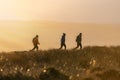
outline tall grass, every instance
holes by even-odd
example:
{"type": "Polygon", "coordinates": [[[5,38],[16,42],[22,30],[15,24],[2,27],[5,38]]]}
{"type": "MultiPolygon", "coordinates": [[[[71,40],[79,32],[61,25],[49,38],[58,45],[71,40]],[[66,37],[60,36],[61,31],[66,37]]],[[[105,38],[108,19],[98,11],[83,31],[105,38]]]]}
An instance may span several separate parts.
{"type": "MultiPolygon", "coordinates": [[[[96,46],[92,47],[88,46],[90,47],[85,47],[84,49],[80,50],[55,50],[57,49],[41,51],[33,52],[23,52],[25,51],[19,52],[12,52],[11,54],[5,53],[1,53],[0,56],[0,72],[1,76],[5,76],[4,77],[12,74],[12,76],[14,75],[18,75],[18,73],[19,73],[21,77],[26,76],[27,76],[28,80],[39,80],[39,76],[42,72],[44,70],[48,68],[52,67],[58,70],[62,73],[69,76],[70,80],[88,80],[86,79],[95,80],[106,80],[104,79],[111,76],[105,76],[105,78],[104,78],[99,75],[108,74],[106,73],[110,71],[108,70],[115,70],[119,72],[120,70],[120,47],[100,47],[96,46]],[[32,79],[29,79],[30,78],[32,79]]],[[[112,77],[113,78],[111,80],[117,79],[113,77],[112,77]]],[[[116,72],[118,74],[118,75],[120,74],[116,72]]],[[[21,80],[23,79],[18,79],[21,80]]],[[[13,80],[15,80],[14,78],[13,80]]]]}

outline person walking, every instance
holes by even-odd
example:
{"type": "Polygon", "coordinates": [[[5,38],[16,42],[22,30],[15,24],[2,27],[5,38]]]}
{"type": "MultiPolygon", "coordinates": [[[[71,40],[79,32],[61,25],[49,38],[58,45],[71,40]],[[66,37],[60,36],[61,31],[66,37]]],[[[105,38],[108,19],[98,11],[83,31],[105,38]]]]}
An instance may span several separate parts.
{"type": "Polygon", "coordinates": [[[60,49],[62,49],[64,47],[66,51],[66,43],[65,45],[66,37],[66,33],[63,33],[62,37],[61,38],[61,45],[60,49]]]}
{"type": "Polygon", "coordinates": [[[75,49],[79,48],[79,46],[81,50],[82,48],[82,33],[81,33],[76,37],[77,47],[75,49]]]}
{"type": "Polygon", "coordinates": [[[37,52],[39,48],[38,45],[40,45],[39,40],[38,41],[39,36],[37,34],[33,39],[32,41],[34,46],[32,50],[30,51],[34,51],[36,48],[37,52]]]}

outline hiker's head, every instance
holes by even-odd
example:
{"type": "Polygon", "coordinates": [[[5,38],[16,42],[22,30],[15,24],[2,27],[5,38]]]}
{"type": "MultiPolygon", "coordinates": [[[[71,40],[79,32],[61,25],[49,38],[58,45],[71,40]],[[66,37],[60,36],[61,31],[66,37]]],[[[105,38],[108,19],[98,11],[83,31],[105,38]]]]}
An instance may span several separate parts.
{"type": "Polygon", "coordinates": [[[39,37],[37,34],[36,37],[39,37]]]}
{"type": "Polygon", "coordinates": [[[66,33],[63,33],[64,36],[66,36],[66,33]]]}
{"type": "Polygon", "coordinates": [[[81,36],[82,34],[83,33],[78,34],[81,36]]]}

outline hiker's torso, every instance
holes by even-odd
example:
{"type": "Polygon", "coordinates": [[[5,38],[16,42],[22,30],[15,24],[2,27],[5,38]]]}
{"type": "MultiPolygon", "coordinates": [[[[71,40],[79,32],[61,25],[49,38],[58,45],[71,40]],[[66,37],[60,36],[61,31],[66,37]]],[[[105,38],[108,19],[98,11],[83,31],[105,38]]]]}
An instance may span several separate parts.
{"type": "Polygon", "coordinates": [[[65,36],[62,36],[61,41],[63,43],[65,43],[65,36]]]}
{"type": "Polygon", "coordinates": [[[78,35],[80,36],[77,36],[76,41],[77,42],[81,42],[82,40],[82,36],[78,35]]]}
{"type": "Polygon", "coordinates": [[[33,39],[33,44],[35,45],[39,44],[38,38],[36,37],[34,38],[33,39]]]}

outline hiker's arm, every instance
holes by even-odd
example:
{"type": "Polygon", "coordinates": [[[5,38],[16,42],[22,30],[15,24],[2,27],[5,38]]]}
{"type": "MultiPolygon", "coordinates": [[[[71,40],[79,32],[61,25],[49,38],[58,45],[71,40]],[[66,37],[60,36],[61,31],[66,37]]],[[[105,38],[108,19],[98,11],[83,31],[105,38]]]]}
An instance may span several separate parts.
{"type": "Polygon", "coordinates": [[[40,45],[40,42],[37,43],[40,45]]]}

